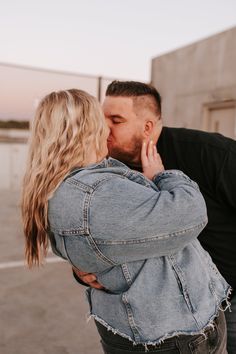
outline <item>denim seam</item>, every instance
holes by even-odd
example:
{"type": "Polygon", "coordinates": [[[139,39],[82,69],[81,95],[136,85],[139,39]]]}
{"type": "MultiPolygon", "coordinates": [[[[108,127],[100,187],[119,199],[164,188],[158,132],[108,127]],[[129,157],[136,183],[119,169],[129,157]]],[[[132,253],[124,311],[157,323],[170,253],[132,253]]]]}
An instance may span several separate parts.
{"type": "Polygon", "coordinates": [[[68,255],[68,253],[66,249],[65,240],[66,239],[62,238],[62,249],[63,247],[64,254],[69,261],[70,261],[70,259],[68,255]]]}
{"type": "MultiPolygon", "coordinates": [[[[87,235],[87,241],[90,245],[97,257],[107,265],[115,266],[118,265],[109,259],[104,255],[103,255],[94,242],[91,236],[89,235],[87,235]]],[[[66,259],[68,259],[71,264],[76,267],[76,266],[71,259],[66,249],[65,242],[65,236],[62,236],[63,239],[62,244],[63,250],[65,253],[66,259]]]]}
{"type": "Polygon", "coordinates": [[[83,208],[83,214],[84,228],[86,232],[86,234],[89,234],[89,225],[88,227],[89,219],[89,207],[91,198],[91,194],[86,194],[84,201],[83,208]]]}
{"type": "Polygon", "coordinates": [[[143,184],[142,185],[146,187],[151,188],[150,182],[152,182],[146,178],[141,172],[137,171],[127,170],[124,174],[125,177],[129,179],[134,176],[135,178],[137,175],[141,177],[142,179],[143,184]]]}
{"type": "Polygon", "coordinates": [[[97,180],[96,182],[92,184],[93,188],[93,193],[98,187],[99,186],[105,182],[111,179],[113,177],[109,176],[106,176],[108,177],[104,177],[100,180],[97,180]]]}
{"type": "Polygon", "coordinates": [[[220,301],[217,294],[215,290],[214,281],[213,282],[211,278],[209,281],[209,287],[212,294],[213,295],[216,302],[218,306],[220,305],[220,301]]]}
{"type": "MultiPolygon", "coordinates": [[[[83,230],[71,230],[67,231],[65,230],[63,231],[58,231],[58,234],[63,238],[73,236],[83,237],[87,238],[88,241],[90,245],[96,254],[101,259],[107,264],[114,266],[115,266],[119,265],[107,257],[101,252],[97,246],[97,245],[93,238],[89,233],[85,233],[85,231],[83,230]]],[[[128,285],[131,285],[132,281],[132,280],[128,271],[128,268],[125,272],[122,266],[123,273],[128,285]]]]}
{"type": "Polygon", "coordinates": [[[64,249],[67,260],[71,263],[71,265],[76,267],[76,266],[72,261],[67,251],[65,243],[65,239],[64,236],[62,240],[63,244],[63,249],[64,249]]]}
{"type": "Polygon", "coordinates": [[[185,279],[182,271],[175,259],[176,258],[172,255],[171,255],[167,257],[169,259],[174,271],[175,272],[180,284],[183,295],[189,309],[192,314],[198,328],[199,328],[199,330],[202,325],[201,320],[200,322],[196,319],[195,315],[196,311],[191,301],[188,291],[185,279]],[[200,323],[200,327],[199,325],[200,323]]]}
{"type": "MultiPolygon", "coordinates": [[[[104,255],[98,247],[94,239],[91,234],[90,230],[89,229],[89,222],[88,224],[89,218],[89,210],[90,204],[92,197],[92,193],[88,194],[87,194],[84,202],[84,206],[83,210],[85,227],[86,232],[88,235],[87,234],[87,239],[90,245],[99,259],[103,261],[106,264],[111,265],[113,266],[118,264],[116,263],[104,255]]],[[[98,181],[94,184],[93,185],[94,190],[93,191],[101,184],[107,180],[109,178],[104,178],[98,181]]]]}
{"type": "Polygon", "coordinates": [[[127,314],[129,324],[133,333],[135,340],[136,341],[140,341],[140,335],[138,330],[135,324],[133,315],[132,310],[130,303],[129,303],[126,295],[124,294],[123,293],[122,298],[123,302],[125,306],[127,314]]]}
{"type": "MultiPolygon", "coordinates": [[[[220,305],[220,301],[218,296],[215,290],[215,287],[214,282],[211,276],[210,275],[209,282],[209,287],[212,294],[213,295],[216,302],[219,307],[220,305]]],[[[203,259],[203,260],[206,265],[211,271],[215,273],[215,274],[218,278],[220,277],[220,273],[217,268],[215,264],[210,262],[209,264],[208,260],[203,259]]],[[[198,249],[195,245],[193,245],[195,249],[198,253],[200,256],[198,249]]]]}
{"type": "Polygon", "coordinates": [[[88,233],[83,229],[74,229],[72,230],[58,230],[58,234],[61,236],[88,236],[88,233]]]}
{"type": "MultiPolygon", "coordinates": [[[[90,194],[94,192],[99,185],[108,180],[112,178],[111,176],[106,176],[108,177],[103,177],[103,178],[98,180],[90,185],[84,184],[83,182],[76,180],[78,179],[70,178],[68,181],[67,179],[67,183],[72,184],[73,184],[81,189],[86,192],[90,194]]],[[[124,177],[118,175],[118,177],[124,177]]]]}
{"type": "Polygon", "coordinates": [[[75,186],[84,191],[88,193],[91,193],[93,191],[93,187],[83,183],[82,182],[77,180],[73,178],[71,178],[67,180],[66,183],[75,185],[75,186]]]}
{"type": "Polygon", "coordinates": [[[175,175],[179,176],[182,176],[183,178],[189,180],[187,181],[191,181],[191,179],[181,171],[179,170],[167,170],[169,171],[164,171],[157,174],[155,178],[155,176],[153,177],[157,180],[162,179],[162,177],[169,176],[177,176],[175,175]]]}
{"type": "MultiPolygon", "coordinates": [[[[90,202],[92,197],[92,193],[87,193],[85,197],[83,208],[84,231],[84,232],[87,236],[87,241],[90,245],[99,259],[103,261],[106,265],[113,265],[111,266],[118,265],[115,263],[104,255],[99,249],[96,244],[93,238],[90,233],[89,228],[89,210],[90,202]]],[[[104,181],[105,179],[101,180],[100,179],[96,185],[98,185],[104,181]]]]}
{"type": "Polygon", "coordinates": [[[92,194],[98,186],[99,185],[108,179],[109,178],[102,178],[104,179],[98,181],[91,186],[86,185],[74,179],[71,179],[67,182],[75,185],[80,188],[84,191],[86,192],[83,207],[83,217],[84,227],[79,229],[69,230],[60,230],[60,234],[65,235],[72,235],[79,234],[90,235],[88,223],[90,202],[92,197],[92,194]]]}
{"type": "Polygon", "coordinates": [[[128,178],[132,176],[133,174],[133,172],[131,170],[127,169],[128,170],[124,170],[123,175],[124,177],[128,178]]]}
{"type": "Polygon", "coordinates": [[[152,236],[148,238],[138,239],[139,240],[134,239],[130,240],[116,240],[118,241],[112,240],[103,240],[95,239],[96,244],[103,245],[116,245],[135,244],[146,243],[158,240],[162,240],[181,235],[186,233],[192,230],[195,230],[199,228],[203,228],[201,227],[207,223],[203,222],[195,226],[176,232],[170,234],[158,235],[152,236]]]}
{"type": "Polygon", "coordinates": [[[121,267],[124,277],[126,281],[129,286],[132,284],[132,279],[128,269],[128,267],[126,263],[125,263],[121,265],[121,267]]]}
{"type": "Polygon", "coordinates": [[[103,254],[97,246],[92,236],[89,234],[87,237],[87,239],[90,245],[91,246],[95,253],[98,257],[100,259],[107,265],[108,264],[112,266],[116,266],[118,264],[114,262],[103,254]]]}

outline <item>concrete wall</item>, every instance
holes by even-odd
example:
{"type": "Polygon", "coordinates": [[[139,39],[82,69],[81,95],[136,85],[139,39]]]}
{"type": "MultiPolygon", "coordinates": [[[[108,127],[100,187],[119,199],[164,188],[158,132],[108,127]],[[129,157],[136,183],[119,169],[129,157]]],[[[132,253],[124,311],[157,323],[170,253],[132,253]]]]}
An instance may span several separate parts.
{"type": "Polygon", "coordinates": [[[160,92],[163,99],[163,117],[165,125],[178,127],[182,126],[187,127],[211,131],[219,131],[236,139],[236,127],[235,123],[236,119],[236,27],[231,29],[193,44],[153,59],[152,64],[151,80],[154,85],[160,92]]]}

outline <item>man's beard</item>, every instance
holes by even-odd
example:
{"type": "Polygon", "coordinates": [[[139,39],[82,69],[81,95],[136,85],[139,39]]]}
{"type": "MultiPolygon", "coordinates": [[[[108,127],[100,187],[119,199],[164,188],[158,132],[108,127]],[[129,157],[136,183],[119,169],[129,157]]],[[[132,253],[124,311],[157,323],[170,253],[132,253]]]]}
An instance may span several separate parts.
{"type": "Polygon", "coordinates": [[[131,141],[130,140],[130,145],[126,148],[118,147],[114,146],[110,147],[108,146],[109,156],[119,160],[124,163],[131,166],[136,166],[140,167],[141,165],[141,157],[142,139],[138,137],[133,137],[131,141]]]}

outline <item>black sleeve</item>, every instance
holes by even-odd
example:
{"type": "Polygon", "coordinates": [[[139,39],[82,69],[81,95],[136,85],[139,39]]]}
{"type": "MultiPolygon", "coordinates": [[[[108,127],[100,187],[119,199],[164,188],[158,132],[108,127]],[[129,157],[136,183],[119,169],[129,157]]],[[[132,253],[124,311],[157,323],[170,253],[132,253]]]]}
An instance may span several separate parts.
{"type": "Polygon", "coordinates": [[[236,209],[236,142],[233,142],[230,147],[223,160],[222,161],[219,173],[217,182],[216,183],[217,193],[221,201],[226,205],[231,208],[236,209]]]}

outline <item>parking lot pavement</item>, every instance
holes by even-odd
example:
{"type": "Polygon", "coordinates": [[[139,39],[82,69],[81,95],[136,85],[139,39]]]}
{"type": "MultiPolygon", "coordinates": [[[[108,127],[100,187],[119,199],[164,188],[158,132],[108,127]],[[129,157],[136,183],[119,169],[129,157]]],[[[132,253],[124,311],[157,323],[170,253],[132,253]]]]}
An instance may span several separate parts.
{"type": "Polygon", "coordinates": [[[20,224],[20,214],[18,205],[19,193],[10,191],[0,191],[0,225],[1,229],[0,248],[0,354],[103,354],[92,318],[87,324],[86,317],[88,310],[83,287],[77,284],[72,276],[70,266],[64,262],[46,264],[45,266],[39,269],[29,270],[17,262],[23,260],[23,236],[20,224]]]}

